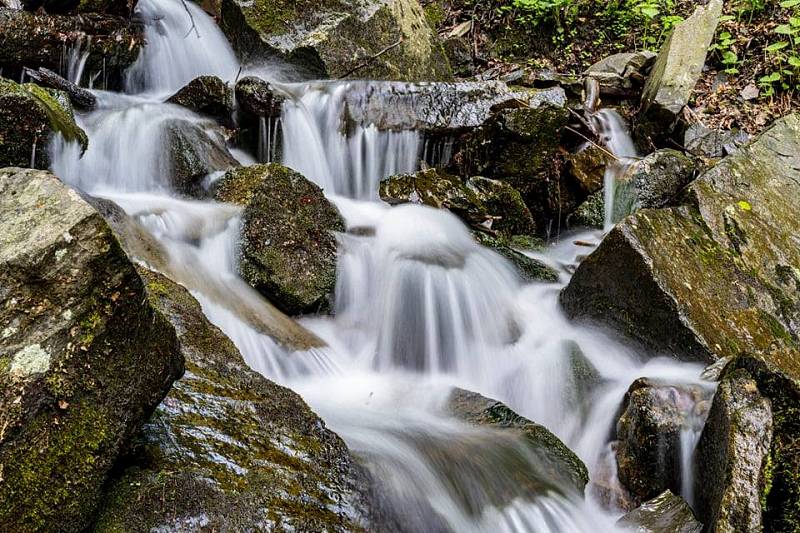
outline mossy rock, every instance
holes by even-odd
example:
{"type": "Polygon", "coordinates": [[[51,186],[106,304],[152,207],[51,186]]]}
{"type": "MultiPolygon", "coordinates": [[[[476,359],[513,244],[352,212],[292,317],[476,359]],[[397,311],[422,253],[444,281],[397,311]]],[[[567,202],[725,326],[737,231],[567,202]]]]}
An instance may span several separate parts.
{"type": "Polygon", "coordinates": [[[33,84],[19,84],[0,77],[0,167],[8,166],[45,168],[49,165],[48,144],[53,135],[60,134],[67,142],[78,142],[84,151],[88,144],[88,139],[84,131],[76,124],[72,110],[66,97],[57,91],[45,89],[33,84]]]}
{"type": "Polygon", "coordinates": [[[341,78],[441,81],[453,78],[449,65],[437,35],[427,22],[424,11],[417,0],[303,0],[299,1],[289,0],[222,0],[221,26],[240,56],[249,59],[278,56],[302,69],[308,77],[341,78]]]}
{"type": "Polygon", "coordinates": [[[498,239],[482,231],[474,231],[473,234],[478,243],[492,250],[500,255],[511,263],[521,278],[527,282],[556,282],[559,278],[559,274],[549,266],[538,260],[532,258],[515,249],[516,239],[498,239]]]}
{"type": "Polygon", "coordinates": [[[569,227],[584,227],[600,229],[604,228],[605,218],[605,204],[604,191],[602,189],[591,195],[572,212],[568,216],[566,220],[569,227]]]}
{"type": "Polygon", "coordinates": [[[198,302],[183,288],[160,274],[139,269],[147,285],[148,300],[175,326],[188,372],[174,386],[140,434],[122,472],[111,485],[94,531],[101,532],[197,529],[222,532],[283,530],[344,532],[365,531],[370,515],[367,498],[368,481],[342,440],[328,429],[296,393],[273,383],[249,368],[232,342],[206,319],[198,302]]]}
{"type": "Polygon", "coordinates": [[[83,82],[87,84],[90,77],[101,74],[96,83],[95,88],[118,89],[122,87],[125,70],[136,61],[144,41],[141,25],[122,17],[97,13],[90,13],[77,16],[53,15],[6,9],[0,11],[0,67],[5,77],[18,80],[25,66],[36,71],[40,66],[56,72],[62,72],[65,49],[80,47],[88,51],[83,82]],[[86,49],[90,40],[92,46],[86,49]]]}
{"type": "Polygon", "coordinates": [[[800,155],[800,115],[792,114],[778,121],[753,142],[727,158],[692,183],[683,196],[685,205],[667,209],[645,209],[626,219],[608,234],[596,251],[583,262],[560,298],[570,317],[607,323],[658,351],[686,359],[707,362],[745,352],[770,362],[792,377],[800,378],[800,249],[797,245],[797,222],[800,218],[800,155]]]}
{"type": "Polygon", "coordinates": [[[345,231],[345,224],[336,207],[327,200],[319,187],[295,171],[278,164],[268,164],[234,169],[228,172],[216,187],[217,200],[245,205],[242,230],[240,271],[244,279],[281,310],[291,315],[328,312],[336,282],[337,243],[335,233],[345,231]]]}
{"type": "Polygon", "coordinates": [[[99,13],[117,15],[124,17],[130,17],[136,6],[137,0],[80,0],[77,7],[77,13],[99,13]]]}
{"type": "Polygon", "coordinates": [[[0,414],[0,424],[5,428],[0,437],[0,464],[3,474],[0,496],[0,530],[24,533],[44,531],[83,532],[90,523],[110,471],[134,433],[166,395],[173,381],[183,373],[183,362],[174,328],[149,304],[142,280],[102,217],[73,191],[48,172],[12,168],[0,170],[0,284],[3,288],[0,309],[0,414]]]}
{"type": "Polygon", "coordinates": [[[526,443],[537,459],[541,471],[537,473],[551,490],[572,492],[582,494],[588,481],[588,470],[582,461],[562,442],[546,428],[520,416],[503,403],[482,396],[476,393],[456,388],[450,395],[447,405],[447,411],[458,419],[473,425],[497,429],[516,434],[526,443]]]}

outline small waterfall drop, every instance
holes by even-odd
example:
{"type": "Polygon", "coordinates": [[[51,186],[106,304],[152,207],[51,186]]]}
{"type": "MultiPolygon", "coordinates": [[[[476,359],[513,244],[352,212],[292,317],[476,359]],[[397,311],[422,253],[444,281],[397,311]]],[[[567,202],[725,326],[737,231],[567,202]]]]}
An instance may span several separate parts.
{"type": "Polygon", "coordinates": [[[232,81],[239,71],[239,62],[230,44],[218,28],[212,18],[193,2],[184,2],[180,0],[139,0],[135,13],[146,22],[145,37],[147,44],[142,50],[138,59],[125,75],[127,92],[136,93],[146,92],[168,96],[181,88],[193,79],[201,75],[215,75],[226,81],[232,81]]]}
{"type": "Polygon", "coordinates": [[[421,142],[419,133],[414,131],[381,131],[373,124],[350,124],[346,112],[345,95],[348,90],[364,90],[362,82],[334,84],[330,83],[306,84],[288,89],[296,95],[285,103],[282,118],[283,147],[283,163],[300,172],[320,185],[327,193],[365,200],[377,198],[377,184],[382,179],[396,174],[409,173],[417,170],[421,142]]]}
{"type": "Polygon", "coordinates": [[[620,179],[635,161],[638,155],[632,139],[622,118],[615,110],[606,108],[595,112],[591,117],[593,126],[603,144],[617,160],[608,164],[605,173],[604,184],[605,220],[604,225],[607,232],[621,217],[614,208],[617,203],[617,186],[620,179]]]}

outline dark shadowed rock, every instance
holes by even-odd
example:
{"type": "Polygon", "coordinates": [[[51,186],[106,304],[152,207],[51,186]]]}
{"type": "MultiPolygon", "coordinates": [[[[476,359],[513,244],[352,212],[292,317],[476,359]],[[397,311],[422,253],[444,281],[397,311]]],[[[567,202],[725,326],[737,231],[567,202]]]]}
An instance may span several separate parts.
{"type": "Polygon", "coordinates": [[[593,144],[576,153],[571,154],[566,157],[568,171],[575,180],[584,194],[589,196],[603,188],[606,168],[614,160],[609,152],[599,146],[593,144]]]}
{"type": "Polygon", "coordinates": [[[797,233],[800,205],[794,200],[800,196],[800,115],[791,115],[780,120],[749,145],[720,163],[688,186],[685,206],[659,210],[644,209],[620,223],[581,265],[560,298],[569,316],[607,323],[658,350],[670,352],[679,357],[708,362],[733,354],[745,352],[774,364],[792,377],[800,377],[800,351],[798,347],[800,316],[800,250],[797,233]]]}
{"type": "Polygon", "coordinates": [[[226,83],[216,76],[201,76],[193,80],[168,99],[168,102],[176,104],[224,122],[230,122],[233,109],[233,95],[226,83]]]}
{"type": "Polygon", "coordinates": [[[234,169],[228,172],[218,185],[215,195],[218,200],[246,206],[243,217],[240,270],[243,278],[281,310],[291,315],[324,312],[330,308],[330,298],[335,286],[337,249],[335,232],[345,232],[344,222],[336,208],[327,200],[319,187],[295,171],[277,164],[268,164],[234,169]]]}
{"type": "Polygon", "coordinates": [[[460,175],[465,176],[479,175],[506,182],[519,191],[532,214],[538,229],[545,230],[549,225],[574,209],[574,192],[567,189],[560,178],[560,152],[561,130],[566,125],[569,114],[565,107],[546,105],[535,107],[519,106],[498,110],[485,124],[469,134],[462,142],[462,149],[454,158],[460,175]]]}
{"type": "Polygon", "coordinates": [[[453,78],[450,68],[438,37],[427,22],[422,8],[417,0],[302,0],[291,2],[274,2],[270,0],[222,0],[221,26],[240,56],[246,59],[261,59],[265,56],[279,57],[305,70],[307,75],[314,78],[342,78],[408,80],[445,80],[453,78]]]}
{"type": "Polygon", "coordinates": [[[186,120],[177,119],[169,121],[165,129],[166,141],[169,147],[171,176],[173,188],[180,193],[191,196],[202,196],[202,186],[204,178],[211,173],[225,171],[240,164],[229,152],[220,133],[213,128],[205,129],[196,123],[186,120]]]}
{"type": "Polygon", "coordinates": [[[520,193],[504,182],[478,177],[463,180],[458,177],[436,169],[428,169],[409,175],[396,176],[383,180],[380,185],[380,195],[383,200],[391,204],[408,203],[417,203],[450,210],[472,227],[493,231],[502,236],[509,238],[514,235],[533,235],[536,229],[530,212],[523,202],[520,193]]]}
{"type": "Polygon", "coordinates": [[[455,417],[471,424],[504,430],[521,436],[539,459],[543,472],[552,480],[566,481],[581,494],[588,480],[588,471],[582,461],[554,435],[544,427],[520,416],[502,403],[462,389],[454,389],[447,404],[448,411],[455,417]]]}
{"type": "Polygon", "coordinates": [[[79,16],[48,15],[0,8],[0,68],[6,77],[18,79],[24,67],[35,69],[43,67],[62,74],[65,47],[88,46],[89,53],[85,64],[85,80],[97,73],[103,73],[95,87],[113,89],[121,86],[124,72],[137,59],[143,40],[141,28],[122,17],[99,14],[87,14],[79,16]]]}
{"type": "Polygon", "coordinates": [[[356,465],[343,441],[326,427],[297,394],[271,382],[249,368],[231,341],[206,319],[197,301],[182,287],[160,275],[142,269],[142,276],[147,282],[148,299],[175,326],[186,363],[186,374],[179,380],[142,430],[125,468],[108,491],[108,497],[94,532],[138,531],[168,531],[194,529],[223,532],[284,530],[346,532],[365,530],[369,512],[366,506],[367,479],[356,465]]]}
{"type": "Polygon", "coordinates": [[[616,524],[625,530],[637,533],[701,533],[703,525],[696,520],[690,507],[681,497],[674,494],[670,491],[666,491],[622,517],[616,524]]]}
{"type": "Polygon", "coordinates": [[[699,6],[693,15],[686,20],[677,24],[660,51],[644,89],[642,97],[642,113],[641,123],[642,131],[647,137],[669,132],[689,99],[702,72],[708,49],[714,37],[723,6],[723,0],[711,0],[705,5],[699,6]]]}
{"type": "Polygon", "coordinates": [[[602,229],[605,221],[605,208],[604,191],[602,189],[591,195],[572,212],[568,216],[566,220],[569,227],[585,227],[602,229]]]}
{"type": "Polygon", "coordinates": [[[259,78],[252,76],[247,76],[237,82],[235,88],[235,94],[237,103],[241,112],[243,112],[250,121],[258,117],[267,118],[280,118],[282,111],[282,105],[285,100],[284,96],[275,91],[271,84],[259,78]]]}
{"type": "Polygon", "coordinates": [[[740,532],[761,531],[763,527],[760,497],[766,483],[764,471],[768,466],[773,427],[771,402],[759,392],[757,384],[745,370],[735,370],[720,383],[705,427],[697,448],[695,457],[697,473],[696,486],[698,516],[708,526],[709,531],[724,532],[740,532]]]}
{"type": "Polygon", "coordinates": [[[68,141],[80,143],[84,151],[89,143],[85,133],[75,122],[73,112],[67,99],[62,98],[63,93],[45,89],[33,84],[20,85],[8,80],[0,78],[0,167],[11,166],[45,168],[49,167],[48,143],[52,136],[58,134],[68,141]]]}
{"type": "Polygon", "coordinates": [[[82,532],[89,525],[110,470],[130,438],[167,393],[171,385],[183,372],[183,363],[174,329],[148,302],[144,284],[102,217],[73,191],[47,172],[15,169],[0,170],[0,385],[0,464],[3,473],[0,494],[0,530],[19,532],[49,531],[82,532]]]}
{"type": "Polygon", "coordinates": [[[528,282],[553,282],[558,281],[559,277],[558,273],[550,267],[542,262],[526,255],[514,248],[513,242],[506,239],[500,239],[493,237],[482,231],[474,231],[473,234],[478,242],[482,245],[489,248],[503,257],[511,263],[522,279],[528,282]]]}
{"type": "Polygon", "coordinates": [[[681,489],[681,431],[699,429],[706,415],[702,410],[712,392],[697,387],[669,385],[658,383],[642,378],[632,384],[626,396],[616,430],[618,443],[616,451],[619,479],[628,491],[634,506],[653,498],[667,489],[679,493],[681,489]]]}

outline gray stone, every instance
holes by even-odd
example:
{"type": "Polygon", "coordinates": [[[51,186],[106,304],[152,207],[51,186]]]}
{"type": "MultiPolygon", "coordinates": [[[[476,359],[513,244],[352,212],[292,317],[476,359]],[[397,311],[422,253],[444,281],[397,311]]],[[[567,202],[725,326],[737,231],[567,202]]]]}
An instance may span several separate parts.
{"type": "Polygon", "coordinates": [[[722,533],[761,531],[763,527],[760,498],[765,482],[763,471],[767,466],[773,430],[771,402],[759,392],[757,384],[745,370],[736,370],[728,375],[719,386],[707,422],[696,451],[696,487],[698,515],[711,531],[722,533]]]}
{"type": "Polygon", "coordinates": [[[655,130],[662,132],[674,124],[679,114],[687,103],[702,72],[708,50],[714,37],[723,6],[723,0],[711,0],[705,5],[699,6],[691,17],[677,24],[663,46],[645,86],[642,98],[643,119],[655,130]]]}
{"type": "Polygon", "coordinates": [[[679,496],[677,496],[670,491],[666,491],[625,515],[616,524],[628,531],[638,533],[700,533],[703,529],[703,525],[696,520],[689,505],[679,496]]]}
{"type": "Polygon", "coordinates": [[[173,188],[180,193],[190,196],[198,197],[203,195],[203,179],[211,173],[224,171],[240,165],[228,150],[220,132],[210,125],[206,128],[187,120],[173,119],[166,126],[166,141],[169,147],[171,176],[173,188]]]}

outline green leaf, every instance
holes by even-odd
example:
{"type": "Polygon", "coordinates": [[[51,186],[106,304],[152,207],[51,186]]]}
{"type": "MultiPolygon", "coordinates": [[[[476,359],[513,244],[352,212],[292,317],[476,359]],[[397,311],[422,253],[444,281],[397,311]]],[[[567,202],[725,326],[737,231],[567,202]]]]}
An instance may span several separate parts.
{"type": "Polygon", "coordinates": [[[766,47],[766,51],[769,52],[775,52],[785,48],[789,45],[788,41],[780,41],[775,43],[774,43],[766,47]]]}
{"type": "Polygon", "coordinates": [[[785,0],[780,3],[781,8],[789,8],[794,7],[800,5],[800,0],[785,0]]]}

